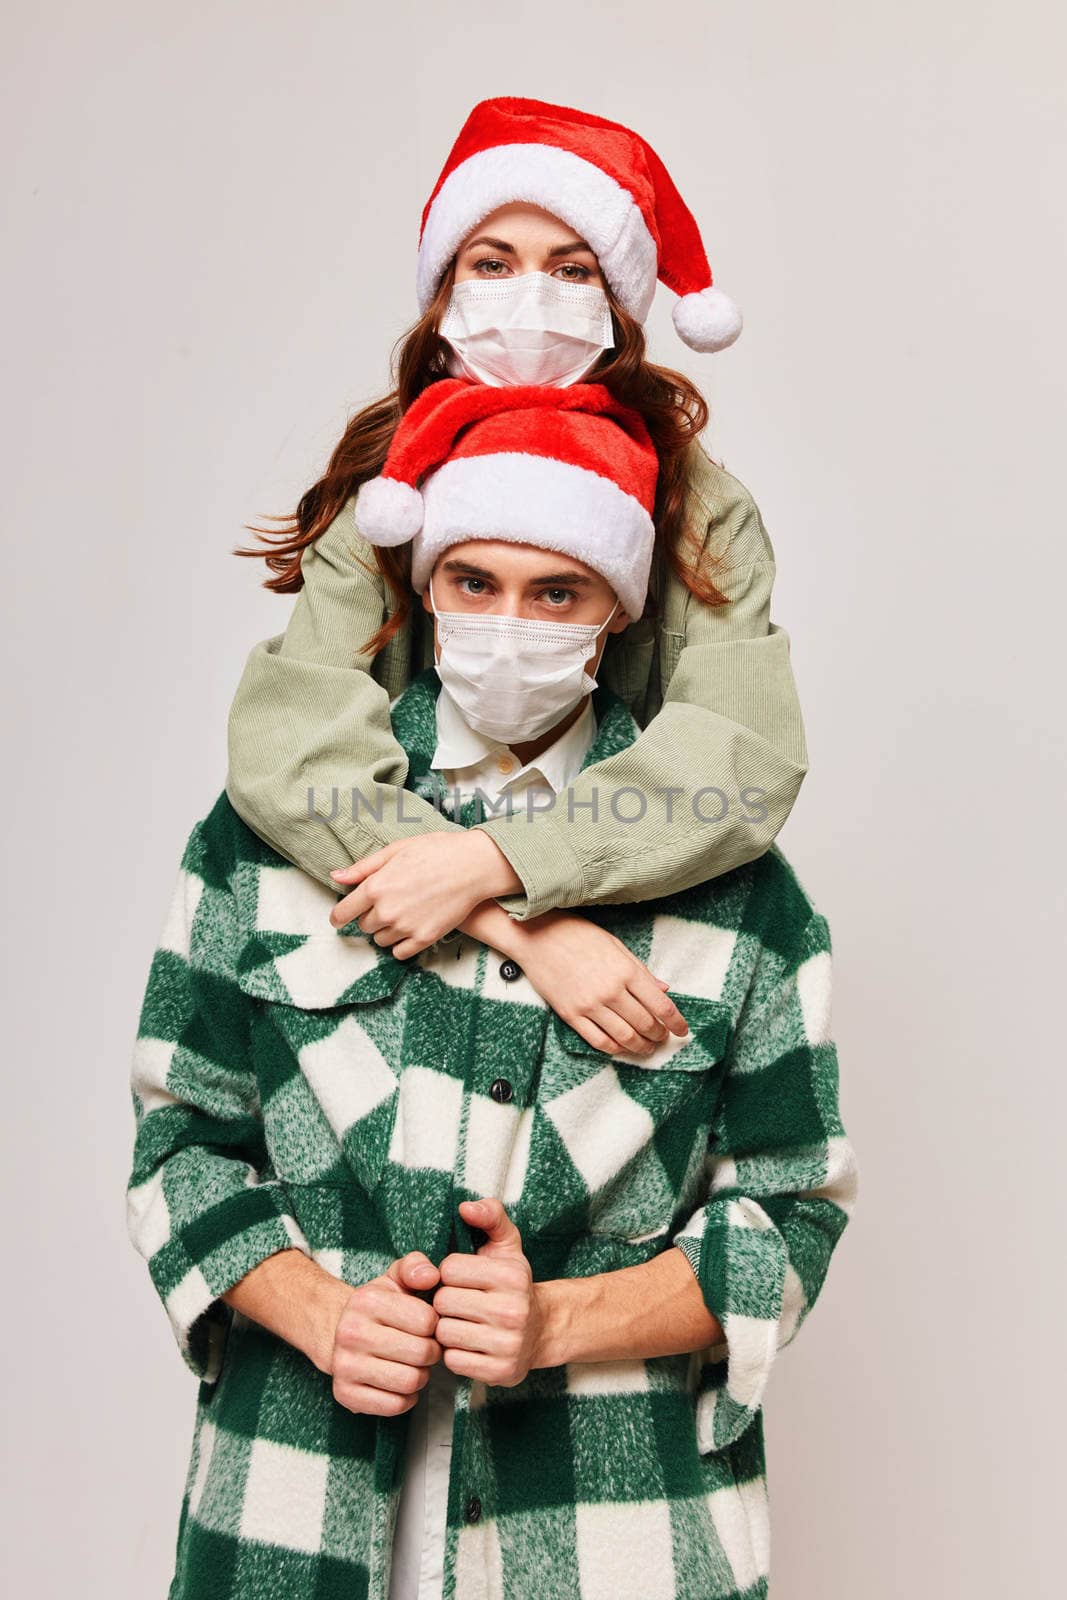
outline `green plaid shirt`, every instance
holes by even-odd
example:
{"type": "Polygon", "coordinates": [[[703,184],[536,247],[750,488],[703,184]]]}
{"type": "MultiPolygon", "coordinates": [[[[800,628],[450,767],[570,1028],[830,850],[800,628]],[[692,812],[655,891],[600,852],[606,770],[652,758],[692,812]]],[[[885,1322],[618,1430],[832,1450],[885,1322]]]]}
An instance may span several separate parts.
{"type": "MultiPolygon", "coordinates": [[[[267,1255],[294,1246],[355,1286],[413,1248],[438,1259],[476,1246],[456,1207],[463,1197],[500,1196],[520,1231],[536,1280],[612,1271],[680,1245],[725,1333],[725,1344],[688,1355],[540,1368],[512,1389],[458,1380],[447,1516],[444,1600],[747,1600],[767,1594],[768,1538],[761,1403],[776,1351],[791,1339],[817,1296],[855,1195],[855,1162],[838,1115],[836,1052],[830,1036],[829,932],[777,847],[738,869],[665,899],[587,909],[667,982],[691,1029],[647,1057],[609,1056],[586,1046],[500,953],[458,934],[403,962],[352,927],[336,933],[326,919],[336,896],[261,842],[222,796],[192,834],[145,996],[131,1081],[137,1130],[127,1196],[130,1237],[147,1264],[185,1361],[200,1380],[170,1600],[387,1600],[392,1536],[411,1412],[387,1420],[349,1412],[332,1398],[332,1380],[292,1347],[228,1306],[219,1296],[267,1255]]],[[[420,673],[391,709],[398,739],[410,756],[409,788],[432,787],[437,675],[420,673]]],[[[632,743],[638,727],[620,699],[603,686],[593,696],[599,726],[587,766],[632,743]]]]}

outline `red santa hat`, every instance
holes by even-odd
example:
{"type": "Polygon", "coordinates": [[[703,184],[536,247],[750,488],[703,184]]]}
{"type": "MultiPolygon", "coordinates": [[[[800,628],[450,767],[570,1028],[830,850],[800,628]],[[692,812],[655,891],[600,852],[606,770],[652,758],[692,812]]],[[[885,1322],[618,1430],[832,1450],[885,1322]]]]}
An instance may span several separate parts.
{"type": "Polygon", "coordinates": [[[443,273],[463,240],[484,217],[505,204],[524,200],[550,211],[577,230],[597,256],[602,271],[619,303],[640,322],[647,318],[658,278],[680,296],[671,313],[677,333],[690,348],[707,353],[733,344],[743,327],[740,310],[714,283],[698,227],[659,157],[642,137],[622,125],[572,108],[525,98],[499,97],[477,103],[462,128],[422,214],[417,273],[417,302],[424,313],[432,301],[443,273]]]}
{"type": "Polygon", "coordinates": [[[390,546],[412,541],[412,586],[421,594],[443,549],[469,539],[503,539],[567,553],[605,576],[631,619],[642,615],[655,537],[652,513],[660,463],[642,415],[621,403],[601,384],[489,386],[458,377],[432,383],[405,412],[395,431],[381,475],[361,485],[353,508],[358,531],[370,544],[390,546]]]}

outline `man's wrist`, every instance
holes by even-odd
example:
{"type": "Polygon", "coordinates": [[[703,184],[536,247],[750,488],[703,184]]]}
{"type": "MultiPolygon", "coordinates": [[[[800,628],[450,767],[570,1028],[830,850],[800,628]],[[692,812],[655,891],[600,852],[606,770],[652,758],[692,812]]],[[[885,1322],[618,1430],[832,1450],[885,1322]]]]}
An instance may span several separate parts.
{"type": "Polygon", "coordinates": [[[266,1257],[221,1296],[225,1302],[305,1354],[321,1370],[329,1372],[337,1323],[351,1289],[293,1245],[266,1257]]]}
{"type": "Polygon", "coordinates": [[[530,1368],[561,1366],[578,1357],[579,1334],[585,1309],[596,1280],[588,1278],[546,1280],[534,1283],[533,1291],[538,1310],[540,1328],[530,1368]]]}
{"type": "Polygon", "coordinates": [[[311,1281],[311,1292],[307,1298],[304,1336],[300,1347],[308,1358],[321,1372],[332,1374],[334,1344],[338,1323],[352,1291],[351,1286],[322,1269],[320,1278],[311,1281]]]}
{"type": "Polygon", "coordinates": [[[571,1279],[546,1280],[533,1286],[539,1313],[540,1330],[531,1366],[555,1366],[570,1362],[593,1362],[651,1358],[688,1352],[725,1341],[721,1324],[705,1303],[702,1289],[686,1255],[675,1245],[647,1262],[571,1279]]]}

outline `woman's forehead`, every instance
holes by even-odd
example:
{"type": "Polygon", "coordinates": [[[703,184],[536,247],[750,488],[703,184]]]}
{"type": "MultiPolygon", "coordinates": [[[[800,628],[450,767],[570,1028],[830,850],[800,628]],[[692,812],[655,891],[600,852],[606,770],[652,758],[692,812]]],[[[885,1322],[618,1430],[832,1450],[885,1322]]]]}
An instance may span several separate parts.
{"type": "Polygon", "coordinates": [[[546,243],[564,242],[582,245],[593,253],[582,237],[581,232],[552,212],[528,202],[511,202],[489,213],[469,230],[460,247],[465,249],[470,242],[484,234],[491,234],[495,231],[507,231],[523,237],[542,236],[546,243]]]}

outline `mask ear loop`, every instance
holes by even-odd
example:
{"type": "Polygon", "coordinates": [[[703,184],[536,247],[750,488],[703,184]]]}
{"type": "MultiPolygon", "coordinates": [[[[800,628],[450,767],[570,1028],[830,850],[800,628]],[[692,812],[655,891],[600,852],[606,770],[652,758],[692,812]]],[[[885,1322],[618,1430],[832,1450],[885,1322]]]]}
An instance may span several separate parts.
{"type": "Polygon", "coordinates": [[[584,676],[595,682],[588,664],[596,653],[596,640],[611,621],[620,605],[618,596],[610,613],[598,627],[596,633],[591,641],[591,646],[583,664],[583,672],[584,676]]]}
{"type": "MultiPolygon", "coordinates": [[[[436,620],[439,616],[434,599],[432,587],[432,574],[428,580],[428,587],[431,604],[432,614],[436,620]]],[[[440,666],[437,644],[435,639],[435,668],[440,666]]],[[[435,635],[437,630],[435,628],[435,635]]]]}
{"type": "MultiPolygon", "coordinates": [[[[620,605],[619,599],[617,596],[614,606],[608,616],[600,626],[594,639],[598,637],[603,630],[611,621],[620,605]]],[[[589,660],[595,652],[596,646],[594,641],[593,648],[586,659],[589,660]]]]}

